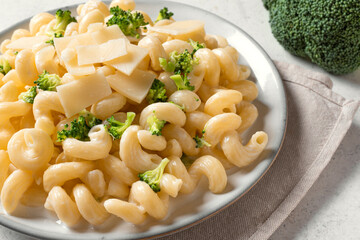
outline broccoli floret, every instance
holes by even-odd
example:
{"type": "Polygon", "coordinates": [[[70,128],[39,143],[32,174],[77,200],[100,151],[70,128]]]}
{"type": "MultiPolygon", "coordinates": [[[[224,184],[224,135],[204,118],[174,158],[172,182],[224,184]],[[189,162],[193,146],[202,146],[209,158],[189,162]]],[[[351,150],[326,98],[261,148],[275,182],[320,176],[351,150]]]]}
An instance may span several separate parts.
{"type": "Polygon", "coordinates": [[[11,67],[9,63],[4,57],[0,57],[0,73],[3,73],[1,74],[6,75],[11,69],[11,67]]]}
{"type": "Polygon", "coordinates": [[[190,85],[190,81],[187,77],[189,73],[193,70],[194,65],[198,64],[198,59],[193,57],[191,53],[190,54],[186,48],[183,53],[179,54],[176,50],[169,54],[171,55],[169,57],[169,61],[163,58],[159,59],[161,67],[166,71],[168,72],[172,72],[175,74],[174,75],[170,77],[174,81],[177,86],[178,90],[189,90],[193,91],[195,87],[190,85]]]}
{"type": "Polygon", "coordinates": [[[106,120],[106,125],[105,125],[110,135],[115,139],[120,139],[122,135],[125,131],[132,123],[136,115],[134,112],[128,112],[126,121],[123,123],[114,119],[114,117],[112,116],[106,120]]]}
{"type": "Polygon", "coordinates": [[[174,82],[179,90],[188,90],[192,91],[196,88],[194,86],[190,85],[190,82],[188,78],[187,77],[183,77],[179,74],[175,75],[170,76],[170,77],[174,82]]]}
{"type": "Polygon", "coordinates": [[[163,83],[159,80],[155,78],[150,89],[148,94],[146,98],[147,100],[150,104],[158,102],[165,102],[167,101],[167,97],[166,93],[165,84],[163,83]]]}
{"type": "Polygon", "coordinates": [[[34,102],[34,100],[37,94],[37,88],[38,87],[34,86],[30,88],[25,92],[21,93],[18,97],[18,99],[24,101],[24,102],[33,104],[34,102]]]}
{"type": "Polygon", "coordinates": [[[170,19],[174,14],[171,12],[169,12],[167,7],[163,7],[165,8],[161,9],[155,22],[157,22],[164,19],[170,19]]]}
{"type": "Polygon", "coordinates": [[[192,56],[193,58],[193,56],[197,50],[202,49],[200,48],[205,48],[205,44],[204,43],[200,44],[199,42],[195,41],[194,41],[191,39],[189,39],[189,42],[192,47],[193,47],[193,50],[191,54],[192,56]]]}
{"type": "Polygon", "coordinates": [[[138,175],[140,179],[140,181],[143,181],[149,185],[151,189],[155,192],[159,192],[161,190],[160,187],[160,181],[162,177],[164,170],[169,161],[169,159],[168,158],[164,158],[159,165],[155,169],[147,171],[138,175]]]}
{"type": "Polygon", "coordinates": [[[263,0],[265,7],[269,10],[270,16],[270,23],[272,30],[274,36],[283,47],[292,54],[302,57],[307,58],[327,71],[336,74],[345,74],[355,71],[360,65],[360,2],[357,0],[320,0],[316,1],[308,0],[263,0]]]}
{"type": "Polygon", "coordinates": [[[116,6],[111,8],[110,13],[114,15],[106,22],[107,26],[116,25],[118,25],[121,30],[126,36],[130,36],[138,38],[140,37],[139,31],[138,31],[140,27],[148,24],[149,23],[145,22],[143,14],[139,12],[132,12],[131,10],[125,11],[116,6]]]}
{"type": "Polygon", "coordinates": [[[49,31],[47,33],[51,38],[46,43],[54,44],[53,40],[54,36],[56,38],[63,37],[67,26],[69,24],[72,22],[77,22],[75,18],[71,16],[71,12],[68,10],[64,11],[60,9],[56,12],[55,16],[56,20],[55,26],[49,31]]]}
{"type": "Polygon", "coordinates": [[[205,129],[202,131],[202,135],[204,136],[200,137],[197,135],[196,134],[194,138],[193,138],[196,143],[196,148],[201,148],[205,146],[210,147],[211,147],[211,143],[210,145],[209,143],[205,141],[204,137],[205,129]]]}
{"type": "Polygon", "coordinates": [[[163,134],[161,133],[162,129],[166,123],[166,121],[164,120],[159,120],[156,116],[154,111],[153,114],[147,118],[147,123],[149,127],[149,130],[152,134],[153,135],[161,136],[163,134]]]}
{"type": "Polygon", "coordinates": [[[57,133],[57,141],[60,142],[64,141],[67,138],[73,138],[77,139],[81,141],[88,141],[90,140],[88,134],[92,127],[93,127],[102,123],[103,122],[99,119],[98,119],[92,114],[86,111],[83,111],[78,118],[73,120],[70,124],[70,128],[66,123],[64,129],[62,130],[57,133]]]}
{"type": "Polygon", "coordinates": [[[44,71],[34,83],[37,84],[38,88],[47,91],[56,91],[56,87],[60,85],[61,83],[61,79],[58,75],[54,74],[49,74],[45,69],[44,71]]]}

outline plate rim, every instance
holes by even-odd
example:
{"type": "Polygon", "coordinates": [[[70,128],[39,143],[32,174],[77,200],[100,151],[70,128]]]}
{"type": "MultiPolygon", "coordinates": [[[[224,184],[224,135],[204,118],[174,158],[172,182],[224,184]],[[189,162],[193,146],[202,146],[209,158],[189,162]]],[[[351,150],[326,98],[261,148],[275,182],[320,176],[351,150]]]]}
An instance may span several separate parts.
{"type": "MultiPolygon", "coordinates": [[[[159,233],[146,236],[147,235],[143,233],[130,234],[133,235],[143,234],[145,236],[133,237],[127,239],[150,239],[167,236],[179,232],[183,231],[196,225],[216,215],[233,204],[245,195],[264,177],[276,160],[284,142],[288,121],[288,107],[286,99],[286,94],[283,82],[279,73],[274,63],[271,59],[269,55],[259,43],[251,36],[237,25],[218,15],[199,7],[184,3],[167,0],[135,0],[136,4],[141,3],[148,3],[152,2],[157,3],[162,3],[166,4],[168,2],[172,4],[176,4],[192,8],[205,13],[226,23],[231,26],[243,35],[254,45],[255,45],[264,57],[267,63],[270,67],[277,83],[281,94],[280,98],[283,103],[282,110],[283,118],[281,119],[283,122],[281,132],[281,139],[276,148],[277,149],[275,155],[268,166],[262,173],[244,192],[216,210],[196,220],[182,226],[178,228],[166,230],[159,233]]],[[[64,239],[56,233],[50,232],[43,232],[47,234],[40,234],[28,226],[24,225],[16,226],[20,224],[10,219],[7,219],[0,215],[0,224],[5,227],[17,232],[25,235],[42,239],[49,239],[60,240],[64,239]]],[[[4,35],[15,30],[20,26],[29,22],[34,15],[31,16],[16,23],[0,31],[0,36],[4,35]]],[[[86,2],[68,5],[59,7],[63,9],[76,9],[77,6],[86,2]]],[[[85,236],[73,239],[89,239],[97,239],[97,237],[85,236]]],[[[58,8],[48,10],[42,12],[55,13],[58,8]]],[[[109,5],[112,0],[99,0],[109,5]]],[[[114,238],[104,236],[100,239],[106,239],[110,240],[114,238]]]]}

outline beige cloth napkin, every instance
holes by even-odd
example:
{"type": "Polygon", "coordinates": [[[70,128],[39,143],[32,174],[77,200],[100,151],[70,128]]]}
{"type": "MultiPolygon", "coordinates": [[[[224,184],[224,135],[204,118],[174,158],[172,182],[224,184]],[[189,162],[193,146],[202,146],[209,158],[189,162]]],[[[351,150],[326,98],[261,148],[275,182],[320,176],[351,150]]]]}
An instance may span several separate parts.
{"type": "Polygon", "coordinates": [[[355,113],[359,106],[359,101],[345,99],[331,90],[332,82],[328,76],[303,69],[297,66],[284,63],[276,63],[284,84],[287,96],[288,112],[288,118],[287,129],[284,143],[276,160],[265,176],[244,196],[236,202],[218,214],[184,231],[165,237],[167,239],[248,239],[255,240],[268,239],[296,207],[317,179],[330,160],[349,128],[355,113]]]}

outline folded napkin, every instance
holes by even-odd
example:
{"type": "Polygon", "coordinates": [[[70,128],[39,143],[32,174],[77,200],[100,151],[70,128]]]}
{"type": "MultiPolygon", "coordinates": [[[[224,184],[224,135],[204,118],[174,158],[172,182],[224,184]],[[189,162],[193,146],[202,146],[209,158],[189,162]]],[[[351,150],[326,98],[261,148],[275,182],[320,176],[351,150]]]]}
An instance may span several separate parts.
{"type": "MultiPolygon", "coordinates": [[[[259,240],[269,238],[272,234],[295,208],[319,176],[330,160],[350,126],[354,115],[359,106],[359,102],[345,99],[331,90],[332,84],[331,80],[325,75],[306,70],[296,66],[285,63],[276,63],[284,84],[287,96],[288,112],[288,120],[285,140],[276,160],[264,177],[245,195],[233,204],[216,215],[192,227],[164,238],[177,240],[188,239],[246,239],[259,240]]],[[[21,235],[3,228],[2,233],[7,235],[6,239],[20,238],[21,235]]],[[[20,239],[34,239],[30,237],[23,237],[20,239]]]]}
{"type": "Polygon", "coordinates": [[[283,81],[287,97],[288,111],[288,118],[287,129],[284,142],[276,160],[263,178],[245,195],[233,204],[218,214],[186,230],[166,237],[166,239],[248,239],[255,240],[268,239],[296,207],[317,179],[330,160],[349,128],[355,113],[359,106],[359,101],[347,100],[332,91],[332,82],[328,76],[285,63],[275,62],[283,81]]]}

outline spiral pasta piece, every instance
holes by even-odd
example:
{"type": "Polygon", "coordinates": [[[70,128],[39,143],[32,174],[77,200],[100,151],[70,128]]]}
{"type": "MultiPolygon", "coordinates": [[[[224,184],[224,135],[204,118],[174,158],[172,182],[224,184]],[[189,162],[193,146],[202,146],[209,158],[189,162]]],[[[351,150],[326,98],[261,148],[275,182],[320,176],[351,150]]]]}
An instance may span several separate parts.
{"type": "Polygon", "coordinates": [[[195,93],[191,91],[187,90],[180,90],[175,92],[169,97],[169,101],[174,103],[180,106],[184,109],[185,112],[192,112],[194,111],[200,106],[201,102],[199,96],[195,93]]]}
{"type": "Polygon", "coordinates": [[[139,122],[141,127],[145,129],[148,127],[147,118],[151,116],[154,113],[159,120],[164,120],[175,125],[182,126],[184,125],[186,120],[186,116],[184,112],[177,106],[174,104],[170,103],[166,103],[158,102],[160,103],[155,103],[147,106],[141,113],[139,122]],[[173,114],[169,114],[170,111],[173,114]]]}
{"type": "Polygon", "coordinates": [[[50,137],[48,134],[41,130],[32,128],[34,129],[23,129],[15,133],[11,138],[8,144],[8,152],[11,162],[18,168],[23,170],[27,170],[34,171],[39,169],[49,162],[53,154],[54,146],[50,137]]]}
{"type": "Polygon", "coordinates": [[[204,77],[204,82],[210,86],[211,87],[216,87],[219,85],[220,75],[220,65],[218,60],[216,56],[210,49],[205,48],[201,49],[200,49],[195,52],[194,56],[199,59],[199,64],[202,65],[205,70],[204,77]]]}
{"type": "Polygon", "coordinates": [[[150,132],[146,130],[139,130],[137,133],[138,138],[139,142],[143,148],[156,151],[161,151],[165,149],[167,144],[166,139],[162,136],[152,135],[151,132],[150,132]]]}
{"type": "Polygon", "coordinates": [[[41,91],[43,92],[39,92],[35,98],[33,106],[33,111],[34,117],[36,121],[35,126],[35,128],[40,129],[44,131],[48,134],[51,135],[54,133],[55,129],[54,120],[53,121],[52,111],[61,112],[59,113],[64,113],[64,110],[62,106],[58,95],[57,92],[47,91],[41,91]]]}
{"type": "Polygon", "coordinates": [[[122,95],[119,93],[115,92],[103,99],[97,102],[91,106],[91,113],[95,115],[98,119],[104,120],[120,110],[125,106],[126,102],[126,98],[122,95]]]}
{"type": "Polygon", "coordinates": [[[75,202],[77,206],[80,213],[84,219],[93,225],[99,225],[101,224],[110,216],[108,212],[107,212],[102,204],[96,201],[96,200],[92,195],[88,188],[83,184],[78,184],[74,187],[73,192],[73,193],[75,200],[75,202]]]}
{"type": "Polygon", "coordinates": [[[139,172],[144,172],[150,169],[154,169],[161,161],[161,157],[155,154],[150,154],[143,151],[140,144],[137,136],[137,132],[142,129],[138,126],[134,125],[126,129],[121,138],[120,143],[120,156],[127,166],[132,169],[139,172]]]}
{"type": "Polygon", "coordinates": [[[204,128],[205,130],[204,137],[207,142],[213,146],[217,145],[222,139],[224,134],[228,132],[228,131],[235,130],[239,128],[241,124],[241,117],[234,113],[225,113],[214,116],[210,119],[206,124],[204,128]]]}
{"type": "Polygon", "coordinates": [[[62,145],[64,150],[64,154],[72,157],[79,158],[87,160],[96,160],[104,158],[108,156],[112,145],[112,141],[111,137],[108,133],[104,126],[105,125],[97,125],[93,126],[88,134],[90,141],[81,141],[74,138],[69,138],[65,139],[62,145]]]}
{"type": "Polygon", "coordinates": [[[180,192],[187,194],[193,192],[200,179],[203,174],[208,178],[209,182],[209,189],[214,193],[218,193],[222,192],[225,188],[227,183],[227,176],[224,168],[220,161],[210,155],[206,155],[196,159],[189,169],[188,172],[182,161],[177,157],[169,157],[170,162],[168,164],[165,171],[182,180],[183,182],[180,192]]]}
{"type": "Polygon", "coordinates": [[[221,147],[223,150],[225,155],[230,162],[239,167],[243,167],[250,164],[262,153],[268,142],[268,136],[265,132],[261,131],[254,133],[248,143],[244,147],[242,144],[238,135],[237,131],[232,131],[227,133],[224,137],[221,142],[221,147]]]}
{"type": "Polygon", "coordinates": [[[94,170],[96,166],[95,163],[91,162],[87,162],[83,161],[84,162],[69,162],[56,164],[52,165],[44,172],[43,179],[43,183],[45,191],[49,192],[54,186],[61,186],[67,181],[78,178],[84,178],[89,171],[94,170]]]}
{"type": "Polygon", "coordinates": [[[48,196],[44,205],[45,208],[51,211],[54,211],[59,219],[68,226],[73,226],[77,224],[81,217],[80,213],[76,204],[75,203],[69,196],[64,189],[58,186],[54,186],[51,190],[48,195],[48,196]]]}
{"type": "Polygon", "coordinates": [[[118,6],[120,8],[124,10],[134,10],[136,5],[134,0],[113,0],[110,4],[110,8],[118,6]]]}
{"type": "Polygon", "coordinates": [[[242,93],[244,102],[245,101],[249,101],[250,102],[256,99],[258,95],[258,90],[255,83],[251,81],[247,80],[243,80],[235,82],[231,82],[225,86],[228,88],[233,89],[238,91],[242,93]]]}
{"type": "Polygon", "coordinates": [[[0,87],[0,102],[13,102],[18,100],[18,96],[20,93],[20,92],[16,85],[14,81],[8,81],[10,82],[6,82],[3,86],[0,87]]]}
{"type": "Polygon", "coordinates": [[[243,132],[250,127],[251,127],[256,120],[258,116],[258,111],[256,107],[256,106],[251,103],[246,101],[242,101],[241,103],[236,106],[237,110],[237,114],[241,117],[242,121],[241,125],[240,126],[237,130],[239,133],[243,132]]]}
{"type": "Polygon", "coordinates": [[[204,112],[212,116],[213,116],[227,112],[236,112],[236,107],[234,106],[242,101],[242,95],[239,91],[233,90],[220,90],[209,98],[206,102],[204,108],[204,112]]]}
{"type": "Polygon", "coordinates": [[[169,140],[168,140],[166,148],[160,152],[159,153],[160,156],[164,158],[170,156],[174,156],[181,157],[183,153],[182,150],[181,146],[177,140],[175,139],[171,139],[169,140]]]}
{"type": "Polygon", "coordinates": [[[186,155],[193,156],[197,155],[199,153],[199,149],[197,148],[196,147],[196,143],[186,130],[176,125],[171,124],[167,124],[163,129],[162,132],[163,136],[167,139],[176,139],[180,145],[182,150],[186,155]]]}
{"type": "Polygon", "coordinates": [[[161,66],[160,65],[159,58],[167,58],[167,56],[163,46],[162,45],[160,41],[157,37],[150,35],[148,35],[139,41],[138,46],[149,50],[149,54],[151,61],[151,66],[153,70],[158,71],[162,70],[161,66]]]}
{"type": "Polygon", "coordinates": [[[33,85],[33,83],[38,77],[38,72],[35,63],[35,56],[33,52],[29,49],[24,49],[17,54],[15,62],[15,68],[18,76],[21,81],[24,85],[33,85]]]}
{"type": "Polygon", "coordinates": [[[218,48],[211,51],[216,55],[221,68],[221,77],[231,82],[237,81],[239,78],[239,69],[236,62],[228,52],[222,48],[218,48]]]}
{"type": "Polygon", "coordinates": [[[147,213],[151,216],[157,219],[163,219],[167,215],[168,209],[168,194],[160,192],[158,194],[153,191],[146,182],[138,181],[132,185],[130,193],[129,202],[124,201],[115,199],[109,199],[104,202],[104,205],[107,211],[125,220],[134,224],[139,224],[143,222],[146,217],[145,213],[147,213]]]}
{"type": "Polygon", "coordinates": [[[30,32],[32,35],[36,35],[40,30],[41,27],[48,24],[48,23],[54,19],[54,17],[52,14],[46,13],[40,13],[31,18],[29,25],[30,32]]]}
{"type": "Polygon", "coordinates": [[[33,181],[33,178],[30,172],[25,171],[18,169],[11,173],[9,177],[5,180],[3,187],[1,191],[1,202],[3,207],[6,212],[10,214],[15,211],[16,207],[17,207],[20,200],[25,191],[30,187],[33,181]]]}
{"type": "Polygon", "coordinates": [[[204,130],[205,125],[211,118],[211,116],[203,112],[198,111],[194,111],[186,114],[187,118],[186,119],[186,123],[184,127],[184,128],[191,136],[195,136],[197,132],[200,133],[204,130]]]}
{"type": "Polygon", "coordinates": [[[103,23],[104,21],[104,16],[102,12],[100,10],[96,9],[85,14],[81,19],[79,23],[78,31],[80,34],[83,33],[87,32],[89,25],[95,23],[103,23]]]}
{"type": "Polygon", "coordinates": [[[112,178],[116,179],[118,182],[122,182],[129,186],[133,183],[138,180],[138,177],[135,171],[134,171],[128,167],[127,166],[124,161],[122,161],[118,158],[112,155],[109,155],[109,156],[103,159],[99,160],[98,164],[101,169],[108,175],[112,178]]]}
{"type": "Polygon", "coordinates": [[[172,52],[177,51],[175,52],[181,53],[185,51],[186,50],[191,53],[193,51],[193,47],[186,41],[181,40],[177,39],[172,39],[174,40],[170,40],[163,43],[163,47],[167,56],[169,56],[172,52]]]}
{"type": "Polygon", "coordinates": [[[108,8],[106,4],[101,1],[95,0],[92,0],[88,1],[84,4],[79,8],[78,15],[81,17],[85,16],[85,15],[94,10],[99,10],[105,17],[109,15],[110,15],[110,13],[108,8]]]}
{"type": "Polygon", "coordinates": [[[38,73],[38,74],[42,74],[45,70],[50,73],[53,74],[53,73],[58,75],[59,74],[58,67],[57,63],[54,61],[55,53],[55,48],[52,46],[46,46],[42,48],[35,54],[35,62],[38,73]]]}
{"type": "Polygon", "coordinates": [[[105,180],[104,175],[101,170],[97,169],[94,170],[90,171],[89,171],[84,178],[81,179],[85,184],[93,195],[98,198],[103,197],[105,193],[106,188],[106,184],[105,180]]]}
{"type": "Polygon", "coordinates": [[[0,149],[7,149],[8,142],[11,138],[14,133],[16,132],[14,126],[11,124],[10,119],[16,117],[22,116],[28,113],[31,109],[31,104],[26,103],[21,101],[16,101],[18,102],[6,102],[0,103],[0,149]]]}

